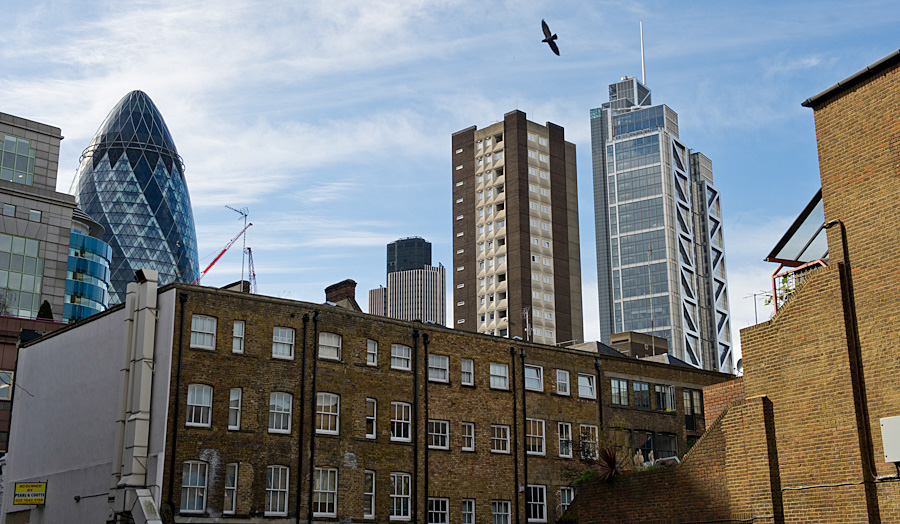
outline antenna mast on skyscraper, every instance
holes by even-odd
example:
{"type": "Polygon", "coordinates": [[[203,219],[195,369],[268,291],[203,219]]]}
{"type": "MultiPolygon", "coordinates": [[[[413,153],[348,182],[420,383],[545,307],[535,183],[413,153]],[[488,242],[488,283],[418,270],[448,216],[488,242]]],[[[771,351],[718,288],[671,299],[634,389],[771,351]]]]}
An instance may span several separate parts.
{"type": "Polygon", "coordinates": [[[646,76],[645,65],[644,48],[643,29],[642,25],[642,21],[640,21],[640,28],[641,50],[642,74],[642,82],[646,87],[646,76]]]}

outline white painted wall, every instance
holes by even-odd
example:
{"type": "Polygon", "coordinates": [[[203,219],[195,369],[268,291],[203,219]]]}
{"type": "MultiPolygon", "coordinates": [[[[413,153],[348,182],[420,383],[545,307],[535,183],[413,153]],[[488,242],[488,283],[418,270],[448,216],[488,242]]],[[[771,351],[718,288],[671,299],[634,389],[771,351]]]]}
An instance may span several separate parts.
{"type": "MultiPolygon", "coordinates": [[[[63,331],[20,351],[10,434],[6,486],[3,500],[4,522],[6,513],[31,508],[31,524],[70,522],[105,522],[110,508],[107,501],[116,435],[115,424],[119,375],[124,343],[125,309],[119,309],[74,328],[63,331]],[[12,505],[14,482],[48,481],[46,505],[34,507],[12,505]]],[[[159,502],[162,474],[158,467],[164,447],[173,337],[175,290],[159,295],[159,320],[157,324],[156,363],[152,395],[148,481],[155,499],[159,502]]]]}

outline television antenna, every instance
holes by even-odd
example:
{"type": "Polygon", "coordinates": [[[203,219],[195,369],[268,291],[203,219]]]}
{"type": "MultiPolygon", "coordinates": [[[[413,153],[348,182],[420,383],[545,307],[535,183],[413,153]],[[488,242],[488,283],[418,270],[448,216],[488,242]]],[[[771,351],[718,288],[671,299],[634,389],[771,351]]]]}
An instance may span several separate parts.
{"type": "MultiPolygon", "coordinates": [[[[239,209],[225,204],[225,207],[241,215],[243,219],[244,225],[244,230],[248,229],[247,228],[247,222],[249,213],[249,209],[245,207],[239,209]]],[[[246,234],[243,238],[242,253],[242,265],[241,282],[245,281],[244,280],[244,275],[245,259],[247,250],[246,245],[246,234]]]]}

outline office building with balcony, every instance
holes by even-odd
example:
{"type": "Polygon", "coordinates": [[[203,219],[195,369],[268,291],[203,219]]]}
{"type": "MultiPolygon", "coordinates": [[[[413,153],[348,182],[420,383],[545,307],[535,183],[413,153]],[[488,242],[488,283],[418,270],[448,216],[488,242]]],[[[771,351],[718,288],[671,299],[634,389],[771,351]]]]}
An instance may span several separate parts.
{"type": "Polygon", "coordinates": [[[454,133],[452,138],[453,228],[453,328],[549,344],[580,342],[583,338],[581,280],[575,156],[575,145],[565,141],[564,128],[552,123],[541,125],[527,120],[524,112],[516,110],[506,114],[502,121],[481,129],[474,126],[454,133]]]}

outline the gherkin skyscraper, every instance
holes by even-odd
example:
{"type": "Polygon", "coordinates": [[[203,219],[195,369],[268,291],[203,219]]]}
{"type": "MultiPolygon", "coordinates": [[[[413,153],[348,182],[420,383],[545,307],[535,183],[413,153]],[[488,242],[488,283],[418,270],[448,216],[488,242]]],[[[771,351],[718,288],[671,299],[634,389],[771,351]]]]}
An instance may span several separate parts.
{"type": "Polygon", "coordinates": [[[147,268],[158,271],[161,285],[174,281],[192,282],[199,273],[195,226],[182,162],[162,115],[145,92],[135,90],[125,95],[111,111],[82,155],[81,163],[72,187],[79,207],[105,228],[104,239],[112,248],[110,291],[110,305],[124,302],[127,283],[133,282],[135,270],[147,268]]]}

